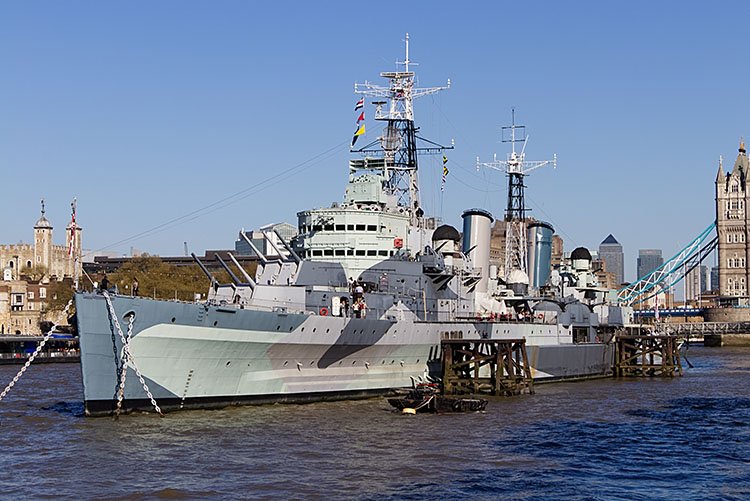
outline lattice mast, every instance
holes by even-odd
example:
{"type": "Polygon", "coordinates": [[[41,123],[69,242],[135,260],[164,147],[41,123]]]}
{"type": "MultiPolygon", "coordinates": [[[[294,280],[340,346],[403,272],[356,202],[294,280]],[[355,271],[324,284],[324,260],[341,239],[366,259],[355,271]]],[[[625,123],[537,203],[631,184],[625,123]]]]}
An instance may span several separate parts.
{"type": "Polygon", "coordinates": [[[437,153],[450,148],[419,138],[430,143],[432,147],[418,148],[416,142],[419,129],[414,126],[413,100],[426,95],[433,94],[450,87],[450,79],[446,86],[423,88],[414,87],[414,72],[410,70],[410,65],[418,65],[409,59],[409,37],[408,32],[405,37],[405,59],[395,63],[404,67],[404,71],[381,72],[380,76],[390,80],[389,87],[379,86],[366,81],[361,84],[354,83],[354,92],[367,97],[382,99],[372,103],[376,106],[375,119],[386,122],[383,134],[378,140],[356,151],[360,153],[382,155],[384,160],[382,166],[388,193],[395,196],[399,206],[407,208],[410,216],[411,223],[415,225],[423,212],[420,207],[417,154],[422,152],[437,153]],[[380,143],[380,150],[369,149],[378,142],[380,143]]]}
{"type": "Polygon", "coordinates": [[[506,231],[505,240],[504,277],[507,282],[512,270],[519,270],[528,276],[527,255],[526,218],[526,212],[524,196],[524,176],[534,170],[549,164],[556,168],[556,153],[552,160],[536,161],[525,161],[525,150],[529,137],[525,131],[525,126],[515,124],[515,110],[512,108],[512,119],[511,126],[505,126],[501,128],[501,142],[511,144],[511,151],[506,160],[498,160],[496,154],[491,162],[481,162],[477,156],[477,169],[485,167],[506,172],[508,179],[508,186],[507,205],[505,213],[506,231]],[[516,143],[524,143],[520,152],[516,152],[516,143]]]}

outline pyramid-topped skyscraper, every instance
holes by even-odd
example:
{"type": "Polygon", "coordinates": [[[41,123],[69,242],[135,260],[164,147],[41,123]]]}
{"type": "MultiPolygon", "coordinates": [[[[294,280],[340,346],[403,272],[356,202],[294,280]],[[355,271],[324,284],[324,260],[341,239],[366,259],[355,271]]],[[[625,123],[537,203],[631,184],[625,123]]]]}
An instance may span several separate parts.
{"type": "Polygon", "coordinates": [[[624,282],[624,255],[622,246],[611,233],[601,242],[599,249],[599,256],[606,264],[606,271],[613,273],[615,276],[616,282],[618,286],[624,282]]]}

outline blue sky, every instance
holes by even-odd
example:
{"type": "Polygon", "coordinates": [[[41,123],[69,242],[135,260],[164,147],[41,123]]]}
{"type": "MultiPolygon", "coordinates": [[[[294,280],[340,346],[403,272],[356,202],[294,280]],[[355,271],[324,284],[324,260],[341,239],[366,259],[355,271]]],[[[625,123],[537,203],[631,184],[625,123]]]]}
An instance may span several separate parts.
{"type": "MultiPolygon", "coordinates": [[[[507,145],[498,143],[500,126],[509,124],[511,107],[530,135],[527,160],[558,158],[558,169],[540,168],[527,178],[527,202],[534,217],[552,222],[570,252],[576,246],[595,248],[611,232],[626,251],[626,279],[633,279],[638,248],[662,248],[666,258],[676,252],[715,219],[713,186],[720,154],[729,169],[734,161],[740,136],[750,136],[746,29],[750,9],[745,2],[485,2],[407,2],[390,11],[351,2],[126,2],[0,2],[0,166],[3,194],[0,243],[30,242],[42,196],[61,243],[72,197],[77,197],[85,247],[127,254],[131,247],[159,255],[181,255],[186,240],[191,251],[232,247],[238,230],[279,221],[296,222],[296,211],[341,201],[347,173],[348,145],[355,126],[353,82],[380,81],[378,74],[403,58],[403,33],[410,32],[412,56],[421,86],[442,85],[451,78],[451,90],[416,101],[416,116],[424,137],[457,146],[448,156],[451,171],[442,201],[439,189],[440,158],[423,157],[420,172],[425,207],[457,227],[464,208],[483,207],[502,218],[507,180],[496,171],[476,171],[475,160],[507,155],[507,145]]],[[[368,120],[368,139],[376,138],[377,123],[368,120]]]]}

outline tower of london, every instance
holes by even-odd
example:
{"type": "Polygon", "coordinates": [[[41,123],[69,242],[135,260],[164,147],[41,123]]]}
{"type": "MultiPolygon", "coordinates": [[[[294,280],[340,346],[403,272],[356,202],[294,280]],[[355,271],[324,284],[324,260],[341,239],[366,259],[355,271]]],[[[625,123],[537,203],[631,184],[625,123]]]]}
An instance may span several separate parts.
{"type": "Polygon", "coordinates": [[[41,215],[33,228],[34,237],[33,243],[5,244],[0,245],[0,268],[3,272],[2,277],[3,281],[18,280],[27,272],[36,269],[40,272],[44,272],[45,278],[52,280],[61,280],[74,277],[76,263],[80,263],[82,251],[82,229],[75,223],[74,217],[65,229],[65,245],[54,245],[53,240],[53,224],[46,218],[44,201],[42,201],[41,215]]]}

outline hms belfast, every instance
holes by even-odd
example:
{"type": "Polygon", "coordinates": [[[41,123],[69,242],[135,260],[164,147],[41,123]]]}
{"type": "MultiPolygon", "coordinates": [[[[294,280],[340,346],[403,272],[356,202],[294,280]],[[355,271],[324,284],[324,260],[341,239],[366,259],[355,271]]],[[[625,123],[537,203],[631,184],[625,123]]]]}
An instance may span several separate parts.
{"type": "MultiPolygon", "coordinates": [[[[86,415],[101,415],[138,410],[169,410],[273,402],[301,402],[374,396],[439,376],[442,339],[525,339],[533,374],[536,381],[601,376],[612,370],[612,345],[605,343],[607,333],[627,320],[628,312],[605,303],[606,292],[596,287],[590,269],[590,256],[585,249],[574,250],[571,270],[550,276],[547,297],[531,296],[522,270],[503,270],[502,276],[489,263],[492,214],[479,208],[463,212],[463,237],[455,228],[426,217],[419,200],[418,153],[440,153],[444,147],[420,138],[414,120],[413,99],[448,87],[416,88],[410,67],[408,34],[403,71],[381,73],[389,85],[357,84],[354,91],[364,98],[374,98],[375,119],[385,125],[380,139],[354,152],[342,203],[298,213],[298,237],[287,242],[277,234],[264,236],[277,257],[264,255],[243,231],[240,235],[258,255],[260,263],[253,278],[234,261],[238,274],[225,262],[233,283],[221,285],[212,280],[208,301],[194,303],[123,296],[105,291],[75,294],[86,415]],[[353,314],[362,295],[367,306],[353,314]],[[354,278],[361,289],[351,287],[354,278]]],[[[541,225],[542,238],[552,227],[541,225]]],[[[539,257],[531,239],[530,254],[539,257]]]]}

